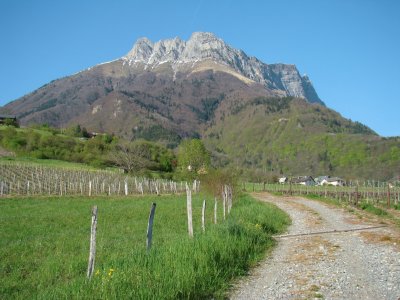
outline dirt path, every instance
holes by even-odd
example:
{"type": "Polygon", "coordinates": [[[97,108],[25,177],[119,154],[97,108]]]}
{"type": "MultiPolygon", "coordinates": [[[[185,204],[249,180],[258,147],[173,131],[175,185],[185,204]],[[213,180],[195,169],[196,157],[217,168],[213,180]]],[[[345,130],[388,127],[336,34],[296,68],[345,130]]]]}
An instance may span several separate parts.
{"type": "Polygon", "coordinates": [[[285,235],[278,237],[278,245],[270,257],[253,270],[249,276],[242,279],[234,286],[231,299],[347,299],[400,299],[400,235],[398,231],[389,227],[355,231],[349,230],[380,226],[384,225],[374,218],[351,214],[343,209],[332,207],[319,202],[296,197],[276,197],[265,193],[253,194],[257,199],[274,203],[289,214],[292,220],[292,224],[285,235]],[[292,236],[305,233],[314,233],[310,235],[292,236]],[[327,232],[329,233],[313,234],[317,232],[327,232]]]}

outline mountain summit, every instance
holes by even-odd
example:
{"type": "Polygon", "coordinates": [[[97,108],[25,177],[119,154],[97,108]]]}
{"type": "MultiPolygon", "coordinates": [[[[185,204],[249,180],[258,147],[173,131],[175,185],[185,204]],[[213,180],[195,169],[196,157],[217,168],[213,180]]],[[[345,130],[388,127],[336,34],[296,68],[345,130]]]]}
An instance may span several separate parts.
{"type": "Polygon", "coordinates": [[[266,89],[283,91],[286,96],[292,96],[307,99],[309,102],[323,104],[319,98],[308,77],[300,75],[295,65],[277,64],[266,64],[254,57],[250,57],[240,50],[233,48],[212,33],[204,32],[194,32],[188,41],[184,41],[177,37],[173,39],[162,40],[155,43],[146,38],[142,38],[137,41],[130,52],[121,59],[130,66],[140,64],[144,64],[148,67],[153,68],[161,64],[170,63],[175,71],[183,70],[187,64],[194,64],[210,60],[218,64],[221,64],[233,70],[251,81],[264,85],[266,89]]]}

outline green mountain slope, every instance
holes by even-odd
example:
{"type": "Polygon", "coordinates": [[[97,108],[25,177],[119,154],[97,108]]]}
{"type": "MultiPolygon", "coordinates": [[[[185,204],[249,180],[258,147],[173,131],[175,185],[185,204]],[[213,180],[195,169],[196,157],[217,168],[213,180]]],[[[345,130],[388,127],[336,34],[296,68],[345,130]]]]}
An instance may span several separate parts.
{"type": "Polygon", "coordinates": [[[214,123],[204,132],[204,141],[214,155],[216,164],[233,166],[243,168],[260,169],[278,174],[295,175],[316,175],[327,174],[351,178],[390,179],[400,172],[400,138],[393,138],[387,139],[380,137],[367,127],[357,122],[353,122],[342,117],[334,111],[322,106],[308,103],[304,100],[293,98],[256,98],[246,104],[233,102],[224,110],[217,111],[214,123]]]}

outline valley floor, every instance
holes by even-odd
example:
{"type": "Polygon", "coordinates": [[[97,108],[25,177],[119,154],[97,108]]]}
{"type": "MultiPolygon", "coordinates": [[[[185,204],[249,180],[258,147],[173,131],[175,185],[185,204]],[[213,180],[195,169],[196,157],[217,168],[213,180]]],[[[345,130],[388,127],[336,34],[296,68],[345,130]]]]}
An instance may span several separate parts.
{"type": "Polygon", "coordinates": [[[277,236],[278,244],[271,256],[252,271],[249,277],[245,277],[234,285],[230,299],[311,299],[315,298],[332,299],[400,299],[400,233],[398,229],[370,216],[359,213],[354,214],[341,208],[332,207],[320,202],[297,197],[279,197],[264,193],[253,194],[259,200],[273,203],[288,213],[292,219],[292,224],[285,235],[277,236]]]}

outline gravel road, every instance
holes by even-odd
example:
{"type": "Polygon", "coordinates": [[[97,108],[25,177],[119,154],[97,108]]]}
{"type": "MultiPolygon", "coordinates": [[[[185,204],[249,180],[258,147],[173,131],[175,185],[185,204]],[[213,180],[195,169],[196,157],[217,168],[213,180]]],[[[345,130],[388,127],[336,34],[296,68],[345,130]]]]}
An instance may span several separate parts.
{"type": "Polygon", "coordinates": [[[264,193],[254,194],[257,199],[273,203],[288,213],[292,220],[292,224],[289,228],[287,233],[277,238],[278,244],[271,256],[251,271],[250,275],[239,280],[233,287],[230,299],[379,299],[400,299],[400,234],[398,230],[389,225],[383,228],[379,228],[355,231],[344,231],[384,225],[378,220],[361,213],[351,213],[341,208],[336,208],[319,202],[297,197],[277,197],[264,193]],[[298,234],[322,232],[326,233],[297,236],[292,236],[298,234]]]}

